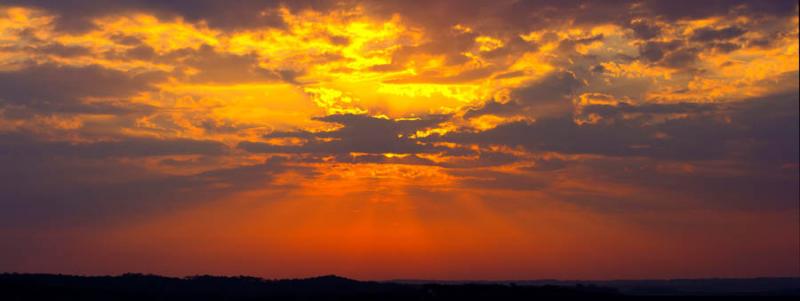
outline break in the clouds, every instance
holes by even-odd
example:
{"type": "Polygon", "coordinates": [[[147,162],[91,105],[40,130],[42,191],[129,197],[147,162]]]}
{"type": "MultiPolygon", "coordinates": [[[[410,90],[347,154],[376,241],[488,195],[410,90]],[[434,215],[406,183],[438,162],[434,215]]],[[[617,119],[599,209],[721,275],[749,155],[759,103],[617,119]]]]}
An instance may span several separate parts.
{"type": "Polygon", "coordinates": [[[0,242],[14,248],[0,248],[0,270],[99,273],[140,271],[174,274],[199,273],[254,274],[279,277],[334,273],[366,278],[597,278],[797,275],[799,175],[798,8],[796,1],[199,1],[28,1],[0,1],[0,242]]]}

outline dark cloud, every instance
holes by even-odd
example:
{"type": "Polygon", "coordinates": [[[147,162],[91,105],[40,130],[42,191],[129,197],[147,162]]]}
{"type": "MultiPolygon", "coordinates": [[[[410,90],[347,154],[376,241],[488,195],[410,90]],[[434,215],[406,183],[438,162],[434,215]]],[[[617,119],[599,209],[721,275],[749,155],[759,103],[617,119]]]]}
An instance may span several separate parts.
{"type": "Polygon", "coordinates": [[[114,34],[109,38],[117,44],[129,46],[134,46],[143,44],[143,41],[139,38],[138,37],[121,34],[114,34]]]}
{"type": "MultiPolygon", "coordinates": [[[[439,31],[433,27],[431,34],[437,36],[437,38],[433,38],[419,45],[409,45],[403,46],[392,53],[392,60],[390,65],[378,67],[385,70],[400,69],[407,64],[414,61],[415,56],[425,55],[444,56],[444,64],[448,66],[460,65],[470,61],[470,58],[463,54],[470,51],[476,44],[475,39],[480,35],[474,32],[468,32],[458,31],[449,27],[445,30],[439,31]]],[[[410,82],[417,81],[424,76],[420,76],[406,81],[410,82]]],[[[426,76],[429,77],[436,77],[440,75],[434,73],[426,76]]]]}
{"type": "Polygon", "coordinates": [[[254,187],[263,187],[276,174],[289,168],[282,159],[276,158],[257,165],[220,169],[189,175],[170,175],[153,171],[127,160],[151,156],[198,155],[206,161],[227,154],[227,147],[218,142],[181,139],[165,140],[134,138],[112,141],[74,144],[41,140],[24,133],[0,135],[0,190],[0,225],[7,228],[22,224],[26,227],[41,226],[60,226],[118,222],[120,217],[142,216],[169,211],[200,202],[208,201],[226,194],[254,187]]]}
{"type": "Polygon", "coordinates": [[[584,86],[584,82],[580,80],[571,72],[554,72],[544,78],[512,91],[511,96],[509,101],[504,103],[493,100],[489,100],[480,107],[468,110],[464,115],[465,118],[472,118],[487,114],[503,116],[516,115],[540,116],[551,115],[560,115],[572,111],[572,104],[571,100],[576,90],[584,86]]]}
{"type": "Polygon", "coordinates": [[[649,62],[659,65],[680,69],[691,67],[698,59],[698,55],[702,49],[687,45],[684,41],[676,40],[665,42],[648,42],[641,45],[639,51],[642,58],[649,62]]]}
{"type": "Polygon", "coordinates": [[[777,16],[787,16],[796,13],[797,2],[792,0],[758,1],[736,0],[710,0],[704,1],[682,0],[668,1],[648,0],[641,3],[642,7],[652,15],[661,17],[667,20],[694,19],[704,18],[715,16],[747,15],[762,16],[768,15],[777,16]]]}
{"type": "Polygon", "coordinates": [[[729,162],[722,165],[718,162],[696,162],[689,164],[650,159],[614,158],[582,160],[571,172],[584,174],[590,182],[606,183],[631,187],[639,191],[649,191],[649,193],[633,193],[629,195],[610,196],[602,188],[596,191],[566,190],[553,192],[561,199],[590,207],[596,210],[605,211],[697,209],[717,209],[757,211],[767,211],[784,210],[795,207],[800,193],[800,173],[795,169],[766,168],[757,165],[743,166],[735,162],[729,162]]]}
{"type": "Polygon", "coordinates": [[[406,119],[394,120],[364,115],[343,114],[314,118],[317,120],[342,125],[339,129],[327,132],[279,132],[267,134],[264,138],[287,138],[291,137],[309,139],[306,143],[300,146],[288,146],[254,142],[241,142],[238,147],[253,152],[276,153],[321,153],[338,154],[355,152],[368,153],[421,153],[434,151],[433,147],[419,143],[416,139],[410,138],[417,131],[432,127],[446,120],[444,116],[429,116],[417,119],[406,119]]]}
{"type": "Polygon", "coordinates": [[[321,10],[326,10],[339,4],[330,1],[312,0],[291,1],[281,0],[243,0],[224,2],[212,0],[188,1],[138,0],[83,0],[69,1],[47,0],[5,0],[6,4],[40,8],[55,13],[58,17],[55,23],[58,30],[77,32],[88,30],[94,28],[90,19],[110,15],[134,12],[146,12],[155,14],[165,18],[181,17],[191,22],[206,21],[209,26],[229,30],[257,27],[282,27],[284,24],[280,16],[275,13],[276,9],[283,6],[295,10],[310,8],[321,10]]]}
{"type": "Polygon", "coordinates": [[[625,1],[606,1],[600,3],[580,1],[532,0],[531,1],[495,0],[461,1],[446,0],[444,1],[365,1],[368,11],[381,15],[390,16],[396,13],[401,15],[412,23],[435,31],[440,30],[441,35],[452,26],[458,24],[469,26],[477,32],[510,32],[519,33],[544,28],[550,25],[571,22],[575,24],[588,24],[602,22],[609,22],[626,19],[627,14],[618,12],[627,12],[631,2],[625,1]]]}
{"type": "Polygon", "coordinates": [[[760,162],[773,163],[767,166],[774,166],[789,163],[797,164],[800,159],[800,148],[798,138],[800,133],[800,97],[795,90],[794,94],[777,95],[748,102],[739,103],[733,108],[734,112],[731,122],[740,122],[748,128],[741,138],[745,140],[743,153],[744,159],[750,162],[760,162]]]}
{"type": "MultiPolygon", "coordinates": [[[[208,83],[241,83],[261,81],[274,81],[279,80],[284,76],[280,73],[259,67],[259,59],[256,54],[240,55],[221,53],[216,51],[208,45],[204,45],[196,51],[194,51],[183,60],[184,65],[198,71],[198,72],[187,76],[189,81],[208,83]]],[[[293,75],[288,78],[293,79],[293,75]]]]}
{"type": "MultiPolygon", "coordinates": [[[[233,54],[218,51],[208,44],[204,44],[196,49],[190,48],[183,48],[164,53],[157,53],[155,49],[135,39],[127,42],[132,46],[124,51],[110,51],[103,54],[109,59],[130,61],[135,60],[157,62],[176,66],[175,71],[170,74],[185,82],[225,84],[282,81],[294,83],[296,78],[304,74],[305,70],[276,69],[276,70],[264,68],[258,65],[264,60],[254,53],[242,54],[233,54]]],[[[329,55],[317,56],[318,61],[332,59],[329,55]]]]}
{"type": "Polygon", "coordinates": [[[456,132],[441,136],[430,136],[431,140],[471,144],[520,146],[532,151],[549,151],[565,153],[594,154],[613,156],[636,156],[688,160],[732,159],[738,156],[744,156],[749,160],[772,160],[783,163],[796,163],[799,155],[796,138],[798,131],[798,96],[794,94],[784,94],[732,104],[703,105],[685,104],[664,105],[650,104],[639,107],[626,104],[615,106],[591,106],[584,109],[606,117],[617,116],[628,113],[640,113],[639,118],[615,118],[608,122],[576,124],[571,116],[543,118],[531,123],[522,121],[505,124],[483,132],[456,132]],[[686,118],[676,118],[659,121],[653,115],[677,113],[688,114],[686,118]]]}
{"type": "Polygon", "coordinates": [[[489,100],[483,104],[478,108],[470,109],[464,114],[464,118],[471,118],[478,117],[482,115],[495,115],[504,116],[511,115],[516,113],[520,113],[523,108],[522,105],[515,101],[511,101],[507,103],[499,102],[495,100],[489,100]]]}
{"type": "Polygon", "coordinates": [[[108,54],[109,58],[116,59],[128,59],[148,61],[155,60],[160,56],[156,53],[155,49],[147,45],[139,44],[135,47],[133,47],[126,50],[120,55],[113,53],[108,54]]]}
{"type": "Polygon", "coordinates": [[[722,42],[718,43],[713,43],[711,46],[714,50],[719,52],[726,53],[734,51],[740,49],[742,46],[738,44],[734,43],[725,42],[722,42]]]}
{"type": "Polygon", "coordinates": [[[728,40],[741,36],[747,32],[743,29],[735,26],[732,26],[723,28],[719,29],[709,28],[708,27],[695,30],[690,39],[690,40],[694,41],[705,42],[713,41],[728,40]]]}
{"type": "Polygon", "coordinates": [[[477,32],[503,32],[524,33],[558,24],[587,25],[605,23],[612,23],[627,26],[633,29],[636,36],[644,40],[656,37],[660,31],[656,26],[637,20],[660,20],[670,21],[705,18],[717,16],[749,16],[755,18],[775,16],[782,17],[794,15],[797,10],[797,2],[792,0],[760,1],[734,0],[720,0],[698,1],[688,0],[670,1],[648,0],[644,1],[632,0],[619,0],[598,2],[573,0],[532,0],[528,1],[498,0],[460,1],[453,0],[434,1],[365,1],[368,11],[389,17],[396,12],[412,23],[436,31],[432,34],[440,39],[447,35],[451,26],[458,24],[469,26],[477,32]]]}
{"type": "Polygon", "coordinates": [[[0,225],[7,228],[22,227],[27,228],[80,226],[126,222],[136,218],[166,213],[213,200],[241,190],[265,187],[275,175],[289,169],[280,159],[269,160],[261,164],[225,169],[219,169],[192,175],[167,175],[146,170],[123,162],[106,160],[101,161],[54,157],[10,157],[0,156],[4,169],[0,170],[0,175],[4,180],[0,182],[0,225]]]}
{"type": "Polygon", "coordinates": [[[648,42],[641,45],[639,51],[641,56],[647,60],[651,62],[657,62],[664,58],[665,54],[679,48],[684,44],[680,41],[674,40],[667,42],[648,42]]]}
{"type": "Polygon", "coordinates": [[[26,47],[22,50],[33,52],[32,53],[44,55],[51,55],[63,57],[67,58],[83,56],[90,55],[91,53],[90,49],[80,46],[69,46],[58,43],[49,43],[40,46],[34,47],[26,47]]]}
{"type": "Polygon", "coordinates": [[[493,145],[492,144],[506,145],[514,147],[524,147],[532,151],[552,151],[566,153],[598,153],[610,155],[632,155],[636,151],[630,147],[638,142],[646,140],[646,133],[636,128],[623,125],[613,125],[602,128],[593,126],[581,126],[574,123],[571,117],[560,117],[554,118],[540,119],[532,123],[522,121],[505,124],[483,132],[464,132],[448,134],[441,140],[460,143],[493,145]]]}
{"type": "Polygon", "coordinates": [[[656,25],[644,21],[639,20],[630,23],[630,27],[633,31],[635,37],[639,39],[648,40],[657,37],[661,34],[661,28],[656,25]]]}
{"type": "Polygon", "coordinates": [[[584,85],[583,81],[579,80],[572,72],[556,72],[534,83],[512,91],[512,98],[517,99],[522,103],[528,105],[543,105],[547,103],[563,103],[565,99],[569,100],[575,91],[584,85]]]}
{"type": "Polygon", "coordinates": [[[154,83],[162,79],[164,74],[157,72],[126,72],[109,69],[95,65],[81,67],[63,66],[52,64],[31,65],[19,70],[7,71],[0,71],[0,106],[7,106],[24,107],[35,112],[50,113],[54,112],[99,113],[109,110],[113,112],[125,110],[125,106],[117,104],[119,100],[151,88],[154,83]],[[89,97],[104,101],[86,101],[89,97]]]}
{"type": "Polygon", "coordinates": [[[548,172],[561,170],[565,169],[568,165],[568,161],[560,159],[554,158],[547,159],[543,158],[534,160],[534,165],[530,167],[524,168],[522,169],[526,170],[540,172],[548,172]]]}
{"type": "MultiPolygon", "coordinates": [[[[604,1],[600,3],[575,0],[533,0],[529,1],[495,0],[460,1],[451,0],[437,1],[339,1],[305,0],[296,1],[280,0],[244,0],[224,2],[210,0],[190,1],[134,0],[82,0],[68,1],[46,0],[5,0],[6,4],[41,8],[57,14],[56,27],[61,30],[82,31],[92,28],[91,18],[130,12],[149,12],[165,18],[181,17],[192,22],[205,21],[212,27],[227,30],[234,30],[257,27],[284,27],[282,20],[275,10],[280,7],[286,7],[292,10],[312,9],[323,11],[343,7],[352,7],[358,4],[364,5],[369,12],[387,17],[397,13],[413,23],[443,33],[455,24],[469,25],[479,31],[514,31],[518,33],[559,23],[585,24],[607,23],[628,24],[634,19],[659,18],[669,21],[717,16],[790,16],[796,12],[797,2],[790,0],[756,1],[736,0],[719,0],[697,1],[688,0],[666,1],[649,0],[645,1],[625,0],[604,1]]],[[[642,37],[652,36],[653,31],[641,28],[642,37]]]]}
{"type": "Polygon", "coordinates": [[[35,156],[98,159],[114,157],[138,157],[193,154],[214,155],[221,155],[227,153],[227,146],[219,142],[207,140],[175,139],[133,138],[126,138],[110,141],[73,143],[61,141],[49,141],[33,138],[30,134],[20,133],[12,133],[10,134],[0,134],[0,155],[7,157],[35,156]]]}
{"type": "MultiPolygon", "coordinates": [[[[433,33],[441,36],[440,37],[419,45],[413,46],[404,46],[393,52],[391,65],[396,67],[405,66],[408,62],[412,61],[414,56],[423,55],[444,55],[444,63],[449,66],[462,64],[471,60],[463,54],[475,46],[475,39],[480,35],[473,32],[462,32],[447,28],[448,30],[433,33]]],[[[380,67],[386,69],[390,67],[386,66],[387,67],[380,67]]]]}
{"type": "Polygon", "coordinates": [[[623,118],[625,114],[637,113],[646,114],[683,114],[690,113],[694,114],[711,111],[715,109],[716,105],[712,104],[696,103],[689,103],[685,102],[681,103],[666,104],[646,103],[636,105],[624,102],[621,102],[615,105],[588,105],[580,107],[580,116],[585,117],[590,114],[595,114],[607,118],[623,118]]]}
{"type": "Polygon", "coordinates": [[[506,57],[521,53],[537,50],[538,46],[535,44],[523,40],[520,36],[516,35],[514,36],[508,37],[504,44],[500,47],[496,49],[490,50],[483,54],[483,57],[490,58],[506,57]]]}

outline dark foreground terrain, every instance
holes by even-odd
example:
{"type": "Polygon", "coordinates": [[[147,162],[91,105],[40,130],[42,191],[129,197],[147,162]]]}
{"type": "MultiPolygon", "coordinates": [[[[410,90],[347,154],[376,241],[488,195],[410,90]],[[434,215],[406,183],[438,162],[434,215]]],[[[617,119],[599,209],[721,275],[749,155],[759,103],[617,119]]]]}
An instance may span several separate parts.
{"type": "Polygon", "coordinates": [[[285,280],[267,280],[251,277],[233,277],[199,276],[183,278],[171,278],[152,275],[128,274],[117,276],[80,276],[37,274],[0,274],[0,300],[239,300],[597,300],[638,299],[642,298],[663,300],[682,299],[706,299],[724,296],[728,299],[790,298],[800,296],[800,278],[718,279],[696,280],[637,281],[575,282],[551,281],[486,282],[475,283],[412,281],[380,282],[364,282],[333,276],[285,280]]]}

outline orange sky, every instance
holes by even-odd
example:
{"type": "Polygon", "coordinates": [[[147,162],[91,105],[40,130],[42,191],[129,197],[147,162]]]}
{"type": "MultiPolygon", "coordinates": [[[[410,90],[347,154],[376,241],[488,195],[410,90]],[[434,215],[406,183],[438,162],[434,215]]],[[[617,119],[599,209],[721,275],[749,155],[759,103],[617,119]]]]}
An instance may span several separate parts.
{"type": "Polygon", "coordinates": [[[578,5],[549,1],[198,1],[191,5],[178,1],[42,1],[0,2],[0,182],[0,272],[211,274],[248,275],[276,278],[335,274],[362,279],[590,279],[711,277],[800,276],[800,177],[798,169],[798,7],[796,2],[700,1],[673,4],[661,1],[582,2],[578,5]]]}

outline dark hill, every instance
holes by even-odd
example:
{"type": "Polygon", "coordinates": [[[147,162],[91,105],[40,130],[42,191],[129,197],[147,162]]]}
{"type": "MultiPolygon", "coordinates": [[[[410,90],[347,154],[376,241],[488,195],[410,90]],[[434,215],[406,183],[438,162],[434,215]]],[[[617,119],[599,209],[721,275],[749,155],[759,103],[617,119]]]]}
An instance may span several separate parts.
{"type": "Polygon", "coordinates": [[[584,297],[613,296],[617,293],[612,289],[550,286],[516,286],[497,284],[473,284],[453,285],[431,284],[406,284],[382,282],[358,281],[331,275],[304,279],[268,280],[251,277],[224,277],[203,275],[183,278],[172,278],[153,275],[129,274],[118,276],[81,276],[38,274],[0,274],[0,300],[528,300],[539,297],[584,297]]]}
{"type": "MultiPolygon", "coordinates": [[[[269,280],[247,276],[225,277],[204,275],[181,278],[173,278],[154,275],[128,274],[117,276],[82,276],[39,274],[0,274],[0,300],[200,300],[411,300],[596,300],[629,299],[643,297],[623,294],[616,288],[584,283],[557,285],[550,284],[526,285],[507,283],[410,283],[359,281],[332,275],[301,279],[269,280]]],[[[680,296],[658,296],[659,300],[672,299],[680,296]]]]}

